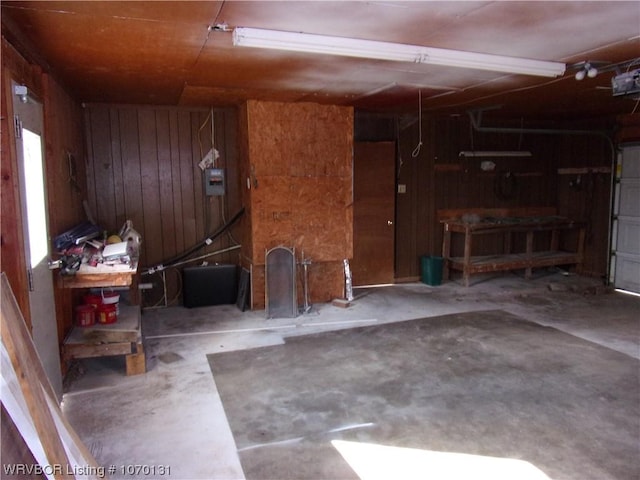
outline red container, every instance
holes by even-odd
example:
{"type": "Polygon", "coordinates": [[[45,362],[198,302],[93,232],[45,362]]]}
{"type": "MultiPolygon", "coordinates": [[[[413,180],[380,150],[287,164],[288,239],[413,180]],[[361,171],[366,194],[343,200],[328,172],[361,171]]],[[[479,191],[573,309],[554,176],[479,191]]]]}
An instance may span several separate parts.
{"type": "Polygon", "coordinates": [[[117,309],[116,305],[100,305],[96,310],[96,315],[98,323],[103,324],[111,324],[117,322],[117,309]]]}
{"type": "Polygon", "coordinates": [[[101,305],[102,305],[102,297],[101,295],[93,294],[86,294],[84,297],[84,303],[88,305],[91,305],[96,308],[101,305]]]}
{"type": "Polygon", "coordinates": [[[81,327],[85,327],[90,326],[95,324],[95,308],[90,305],[80,305],[75,308],[76,314],[76,324],[81,327]]]}

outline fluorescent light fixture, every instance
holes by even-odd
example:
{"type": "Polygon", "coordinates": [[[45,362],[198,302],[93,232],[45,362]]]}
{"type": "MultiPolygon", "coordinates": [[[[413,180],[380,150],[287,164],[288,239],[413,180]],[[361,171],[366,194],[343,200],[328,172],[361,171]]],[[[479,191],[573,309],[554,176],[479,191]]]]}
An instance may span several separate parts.
{"type": "Polygon", "coordinates": [[[532,155],[530,151],[462,151],[459,153],[459,157],[481,158],[485,157],[531,157],[532,155]]]}
{"type": "Polygon", "coordinates": [[[242,27],[236,27],[233,32],[233,46],[239,46],[334,55],[362,58],[439,65],[518,74],[554,77],[562,75],[567,67],[564,63],[446,49],[359,39],[242,27]]]}

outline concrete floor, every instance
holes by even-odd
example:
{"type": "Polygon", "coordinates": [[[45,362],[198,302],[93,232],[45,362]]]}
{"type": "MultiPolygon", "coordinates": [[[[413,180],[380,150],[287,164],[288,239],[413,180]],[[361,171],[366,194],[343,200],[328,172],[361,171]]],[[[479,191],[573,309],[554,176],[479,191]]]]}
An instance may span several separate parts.
{"type": "Polygon", "coordinates": [[[115,357],[80,361],[67,382],[67,390],[63,399],[63,411],[100,464],[111,468],[111,478],[244,479],[237,450],[207,359],[206,354],[282,344],[286,337],[352,327],[456,313],[500,309],[534,322],[555,328],[625,354],[640,360],[640,298],[620,293],[604,293],[598,280],[565,275],[560,272],[540,272],[530,281],[513,274],[473,278],[473,285],[467,288],[454,281],[435,287],[418,283],[355,290],[356,300],[346,309],[326,304],[314,305],[310,313],[291,319],[265,319],[264,311],[242,312],[232,305],[186,309],[179,307],[144,311],[143,318],[148,371],[145,375],[125,377],[123,358],[115,357]],[[171,475],[164,475],[159,466],[166,466],[171,475]]]}

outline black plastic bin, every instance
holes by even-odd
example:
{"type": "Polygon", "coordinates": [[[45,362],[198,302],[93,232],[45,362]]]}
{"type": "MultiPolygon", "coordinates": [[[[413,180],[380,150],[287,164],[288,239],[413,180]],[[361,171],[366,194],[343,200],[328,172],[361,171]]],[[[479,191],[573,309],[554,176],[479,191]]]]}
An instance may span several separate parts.
{"type": "Polygon", "coordinates": [[[436,286],[440,285],[442,281],[443,261],[444,261],[443,257],[435,256],[421,256],[421,281],[427,285],[436,286]]]}
{"type": "Polygon", "coordinates": [[[214,305],[229,304],[235,304],[237,300],[237,293],[238,283],[237,279],[238,267],[232,264],[216,264],[205,266],[187,267],[183,269],[183,303],[185,307],[189,308],[214,305]]]}

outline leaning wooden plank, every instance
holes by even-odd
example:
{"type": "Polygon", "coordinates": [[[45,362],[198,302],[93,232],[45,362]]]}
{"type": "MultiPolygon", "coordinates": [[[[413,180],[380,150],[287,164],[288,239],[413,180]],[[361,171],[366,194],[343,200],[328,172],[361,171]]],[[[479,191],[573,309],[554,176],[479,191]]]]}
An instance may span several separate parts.
{"type": "MultiPolygon", "coordinates": [[[[5,274],[2,274],[0,320],[1,338],[19,382],[29,414],[32,420],[50,466],[60,465],[65,467],[70,465],[64,446],[59,435],[53,418],[48,406],[46,396],[56,397],[40,362],[32,340],[27,331],[25,323],[5,274]]],[[[53,472],[53,478],[75,478],[73,474],[68,474],[66,467],[53,472]]]]}
{"type": "Polygon", "coordinates": [[[76,479],[81,479],[94,480],[106,478],[106,471],[105,467],[99,465],[63,414],[58,405],[52,398],[46,397],[49,402],[49,407],[52,412],[59,432],[62,440],[72,464],[72,472],[76,479]]]}
{"type": "MultiPolygon", "coordinates": [[[[2,406],[6,411],[9,417],[16,427],[17,434],[21,436],[31,454],[34,465],[46,465],[48,461],[47,457],[34,425],[25,400],[19,381],[11,363],[8,353],[5,347],[4,343],[0,342],[0,367],[2,374],[0,377],[0,397],[2,400],[2,406]]],[[[2,445],[3,455],[3,466],[5,462],[4,455],[4,450],[5,444],[2,445]]],[[[3,442],[6,441],[3,432],[3,442]]]]}

